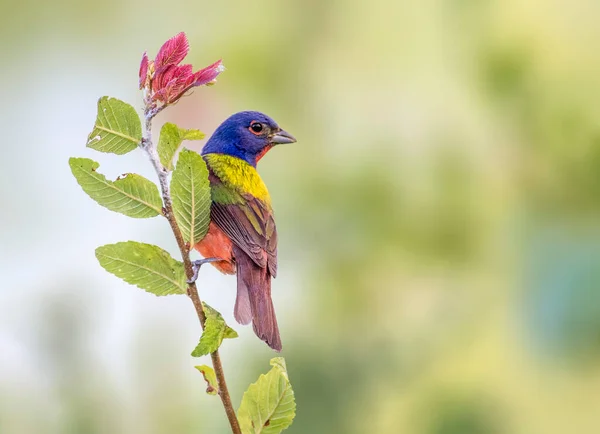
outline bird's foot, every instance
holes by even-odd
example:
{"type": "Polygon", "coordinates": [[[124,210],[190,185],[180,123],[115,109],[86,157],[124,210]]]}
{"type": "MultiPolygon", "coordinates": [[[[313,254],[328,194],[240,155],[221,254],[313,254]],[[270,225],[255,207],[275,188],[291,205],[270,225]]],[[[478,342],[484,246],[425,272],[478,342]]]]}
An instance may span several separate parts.
{"type": "Polygon", "coordinates": [[[214,257],[212,258],[205,258],[198,260],[192,261],[192,266],[193,274],[192,278],[187,281],[188,284],[194,283],[197,280],[200,269],[203,264],[208,263],[220,261],[223,259],[215,257],[214,257]]]}

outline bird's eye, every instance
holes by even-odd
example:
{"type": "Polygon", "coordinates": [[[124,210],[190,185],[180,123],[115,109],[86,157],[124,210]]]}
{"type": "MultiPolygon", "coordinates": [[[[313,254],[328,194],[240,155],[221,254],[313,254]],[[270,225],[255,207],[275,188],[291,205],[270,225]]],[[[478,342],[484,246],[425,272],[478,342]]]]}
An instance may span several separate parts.
{"type": "Polygon", "coordinates": [[[250,125],[250,129],[254,134],[258,134],[262,132],[264,127],[263,128],[263,124],[259,122],[252,122],[250,125]]]}

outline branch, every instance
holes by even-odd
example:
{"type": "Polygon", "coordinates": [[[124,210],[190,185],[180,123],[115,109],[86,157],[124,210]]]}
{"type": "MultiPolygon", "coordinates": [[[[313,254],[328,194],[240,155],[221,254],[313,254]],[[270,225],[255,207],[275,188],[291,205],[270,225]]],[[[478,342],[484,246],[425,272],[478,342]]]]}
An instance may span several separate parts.
{"type": "MultiPolygon", "coordinates": [[[[153,117],[160,111],[155,109],[145,112],[145,133],[140,146],[147,154],[158,176],[164,204],[163,215],[167,218],[177,242],[183,261],[187,278],[191,280],[193,276],[193,270],[189,255],[189,248],[184,241],[173,212],[169,185],[168,180],[168,172],[162,164],[158,155],[156,146],[153,145],[151,131],[153,117]]],[[[221,399],[233,433],[236,434],[241,434],[241,430],[231,400],[227,386],[223,369],[218,350],[211,354],[212,363],[216,375],[219,388],[219,395],[221,399]]],[[[188,284],[187,294],[193,302],[202,329],[204,329],[206,318],[195,282],[188,284]]]]}

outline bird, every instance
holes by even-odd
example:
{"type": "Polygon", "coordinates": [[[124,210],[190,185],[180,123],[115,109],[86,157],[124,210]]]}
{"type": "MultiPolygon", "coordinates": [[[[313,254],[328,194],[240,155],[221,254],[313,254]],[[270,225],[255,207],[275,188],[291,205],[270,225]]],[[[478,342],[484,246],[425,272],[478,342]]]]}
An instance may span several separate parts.
{"type": "Polygon", "coordinates": [[[237,274],[237,294],[234,309],[234,316],[237,322],[246,325],[252,322],[254,333],[270,347],[279,352],[283,348],[271,294],[271,279],[277,276],[277,233],[270,196],[266,186],[256,169],[258,161],[276,145],[295,143],[296,139],[289,133],[281,129],[273,119],[262,113],[254,111],[244,111],[231,115],[216,129],[200,152],[208,168],[211,197],[210,221],[207,233],[194,247],[204,258],[193,262],[194,274],[191,281],[195,280],[202,264],[209,263],[225,274],[237,274]]]}

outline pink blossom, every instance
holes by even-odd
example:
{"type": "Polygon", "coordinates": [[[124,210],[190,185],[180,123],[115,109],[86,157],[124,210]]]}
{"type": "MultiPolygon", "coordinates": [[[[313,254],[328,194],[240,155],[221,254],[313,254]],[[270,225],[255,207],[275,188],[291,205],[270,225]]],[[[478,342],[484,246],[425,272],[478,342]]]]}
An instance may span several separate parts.
{"type": "Polygon", "coordinates": [[[191,88],[213,83],[218,75],[225,69],[220,60],[194,73],[192,65],[188,64],[179,65],[189,52],[189,44],[185,33],[181,32],[164,43],[154,60],[149,60],[147,54],[143,55],[139,71],[139,86],[146,91],[146,104],[151,108],[161,105],[167,105],[176,102],[191,88]]]}

